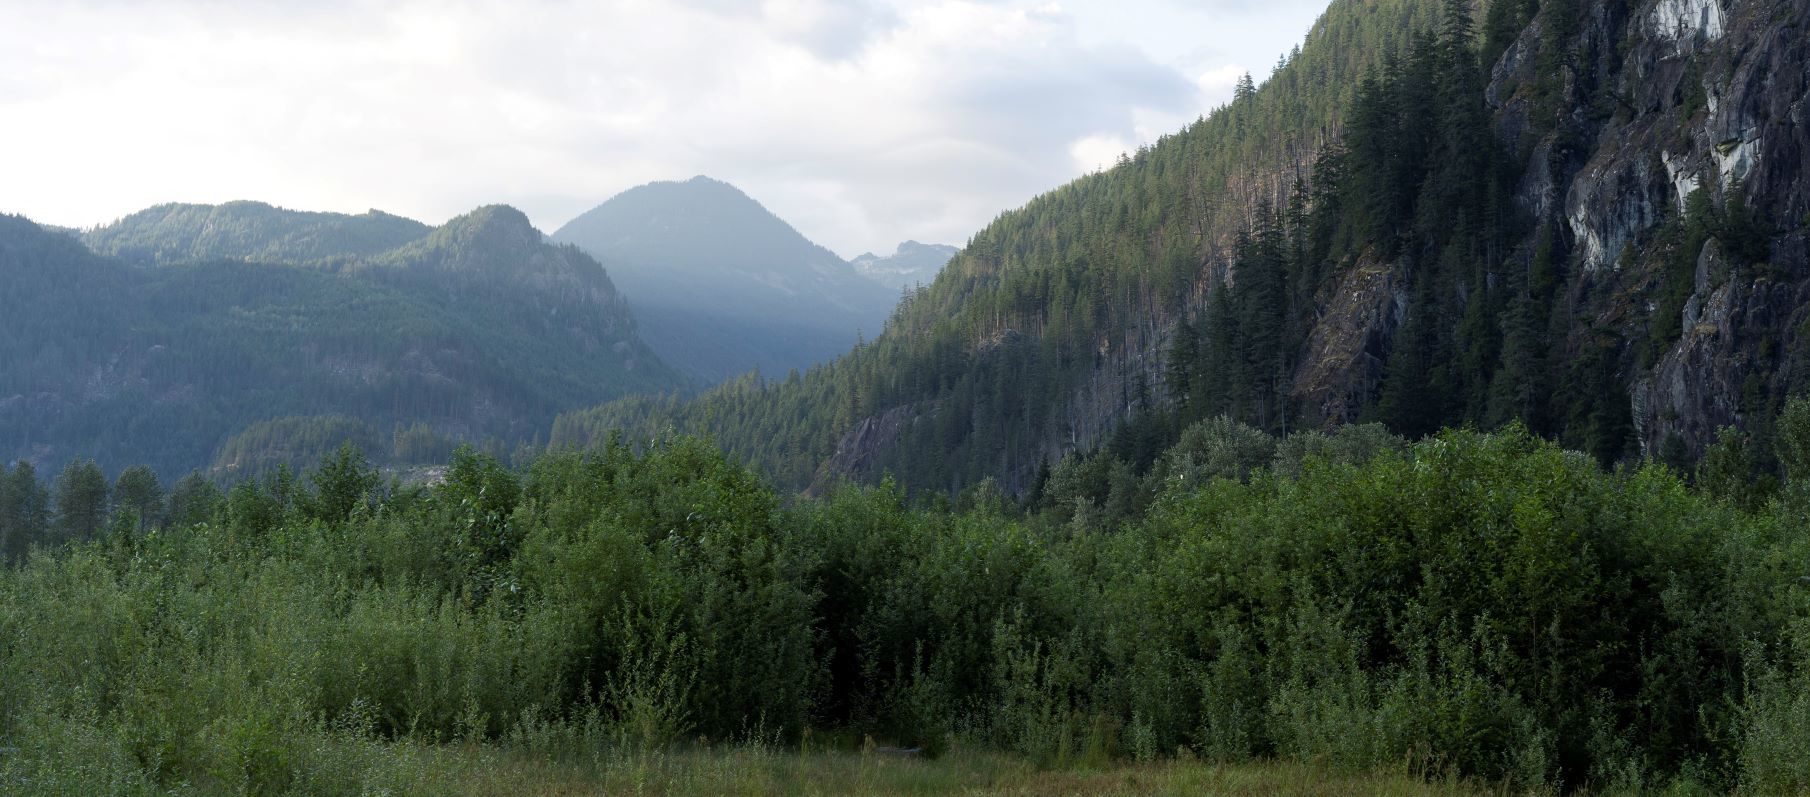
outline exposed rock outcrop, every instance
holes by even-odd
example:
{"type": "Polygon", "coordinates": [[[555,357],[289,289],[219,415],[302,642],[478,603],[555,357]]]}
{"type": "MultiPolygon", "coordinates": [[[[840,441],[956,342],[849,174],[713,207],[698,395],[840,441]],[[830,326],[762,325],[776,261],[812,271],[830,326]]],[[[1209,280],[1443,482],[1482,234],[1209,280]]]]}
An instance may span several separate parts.
{"type": "Polygon", "coordinates": [[[1324,309],[1311,332],[1293,382],[1294,396],[1309,416],[1329,425],[1354,421],[1375,392],[1381,380],[1390,339],[1403,320],[1408,297],[1402,292],[1398,267],[1365,259],[1346,273],[1333,291],[1319,301],[1324,309]]]}
{"type": "Polygon", "coordinates": [[[1810,151],[1810,40],[1800,26],[1810,13],[1806,0],[1649,0],[1618,12],[1613,5],[1593,6],[1575,41],[1551,42],[1536,20],[1494,66],[1489,92],[1501,137],[1531,153],[1518,191],[1521,207],[1563,232],[1573,265],[1585,274],[1566,298],[1564,346],[1596,345],[1606,331],[1620,341],[1618,374],[1626,382],[1641,448],[1650,455],[1675,436],[1691,455],[1700,452],[1721,426],[1746,424],[1751,413],[1772,411],[1789,390],[1810,380],[1785,367],[1798,346],[1810,279],[1799,235],[1810,201],[1804,158],[1810,151]],[[1659,227],[1681,215],[1691,193],[1703,188],[1719,208],[1735,193],[1777,234],[1765,263],[1742,264],[1713,239],[1698,256],[1693,292],[1682,311],[1682,331],[1644,365],[1639,353],[1655,311],[1667,256],[1655,244],[1659,227]],[[1541,48],[1548,49],[1547,63],[1565,63],[1561,117],[1550,132],[1530,143],[1529,95],[1541,79],[1535,68],[1541,48]],[[1551,200],[1559,192],[1564,198],[1561,211],[1551,200]]]}

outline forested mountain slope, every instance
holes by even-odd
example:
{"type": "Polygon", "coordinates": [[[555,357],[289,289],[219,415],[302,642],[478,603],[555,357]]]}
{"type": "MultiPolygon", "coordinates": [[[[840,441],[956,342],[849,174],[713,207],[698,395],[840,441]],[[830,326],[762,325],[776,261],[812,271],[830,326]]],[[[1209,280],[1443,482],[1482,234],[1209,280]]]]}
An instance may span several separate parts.
{"type": "Polygon", "coordinates": [[[830,367],[782,384],[733,383],[693,404],[634,400],[561,418],[554,440],[581,443],[618,424],[644,432],[668,423],[709,433],[794,486],[891,470],[912,486],[952,489],[989,475],[1020,491],[1065,452],[1104,446],[1141,465],[1188,421],[1222,412],[1275,431],[1374,418],[1410,435],[1465,422],[1489,428],[1514,420],[1610,461],[1642,454],[1687,462],[1725,425],[1752,426],[1755,459],[1766,459],[1765,422],[1786,395],[1810,382],[1803,339],[1807,286],[1806,49],[1804,0],[1553,0],[1472,5],[1412,0],[1397,3],[1337,2],[1262,87],[1242,86],[1235,101],[1180,133],[1000,217],[893,318],[885,335],[830,367]]]}
{"type": "Polygon", "coordinates": [[[627,190],[566,224],[552,235],[554,240],[578,246],[602,261],[631,301],[647,342],[668,362],[711,383],[758,368],[773,375],[805,369],[848,352],[862,335],[875,335],[898,300],[898,292],[861,277],[847,262],[806,238],[735,187],[703,176],[682,182],[658,182],[627,190]]]}
{"type": "MultiPolygon", "coordinates": [[[[299,248],[304,231],[325,229],[304,213],[278,220],[305,224],[250,225],[225,237],[217,213],[208,235],[235,243],[145,244],[158,253],[148,268],[94,253],[70,235],[49,232],[18,216],[0,220],[0,460],[31,459],[50,471],[72,458],[94,458],[110,470],[145,462],[167,476],[212,463],[225,470],[255,471],[280,461],[304,462],[350,438],[366,443],[380,460],[444,457],[448,440],[528,442],[543,434],[557,413],[636,391],[674,390],[681,380],[640,342],[626,304],[594,260],[572,248],[549,245],[518,211],[496,206],[481,209],[371,257],[351,257],[363,244],[324,240],[299,248]],[[299,257],[306,248],[326,259],[303,266],[218,258],[223,251],[299,257]],[[251,437],[226,441],[249,426],[251,437]]],[[[151,232],[115,240],[176,240],[151,232]]]]}
{"type": "Polygon", "coordinates": [[[361,215],[297,211],[277,208],[261,202],[239,201],[217,205],[167,204],[149,208],[80,235],[92,250],[138,264],[226,259],[296,264],[375,255],[425,237],[433,228],[419,222],[373,210],[361,215]]]}

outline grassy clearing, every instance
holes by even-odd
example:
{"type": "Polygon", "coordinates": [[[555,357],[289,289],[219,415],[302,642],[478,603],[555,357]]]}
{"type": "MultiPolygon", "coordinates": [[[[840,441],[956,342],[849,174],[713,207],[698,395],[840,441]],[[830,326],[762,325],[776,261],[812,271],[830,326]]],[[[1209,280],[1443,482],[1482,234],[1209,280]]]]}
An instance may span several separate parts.
{"type": "Polygon", "coordinates": [[[1502,787],[1486,788],[1473,781],[1429,781],[1398,772],[1345,772],[1331,766],[1272,760],[1217,764],[1188,757],[1140,763],[1122,759],[1098,764],[1048,767],[1021,756],[961,746],[933,759],[869,750],[799,749],[759,743],[638,750],[581,738],[554,728],[546,735],[516,734],[504,742],[379,740],[369,736],[329,731],[302,732],[280,756],[286,777],[279,780],[249,778],[239,759],[174,777],[154,778],[151,766],[125,750],[121,739],[84,723],[45,718],[18,748],[0,747],[0,795],[7,797],[240,797],[246,795],[404,797],[579,797],[587,795],[806,795],[966,795],[1008,797],[1144,795],[1362,795],[1418,797],[1507,793],[1502,787]]]}
{"type": "Polygon", "coordinates": [[[426,766],[418,793],[487,797],[509,795],[986,795],[990,796],[1073,795],[1399,795],[1406,797],[1480,794],[1486,791],[1461,783],[1427,783],[1407,776],[1383,774],[1342,774],[1303,764],[1269,762],[1217,765],[1188,761],[1117,765],[1098,769],[1041,770],[1021,759],[998,754],[962,751],[933,760],[855,753],[785,753],[753,748],[600,757],[592,760],[553,759],[487,750],[441,748],[423,752],[426,766]]]}

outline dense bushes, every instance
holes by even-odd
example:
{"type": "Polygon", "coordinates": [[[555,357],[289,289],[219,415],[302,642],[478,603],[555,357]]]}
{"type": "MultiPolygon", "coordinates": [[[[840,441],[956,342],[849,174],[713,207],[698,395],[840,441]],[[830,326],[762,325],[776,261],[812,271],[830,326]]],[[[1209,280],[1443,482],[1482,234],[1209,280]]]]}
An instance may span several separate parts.
{"type": "Polygon", "coordinates": [[[0,577],[0,748],[0,778],[48,790],[354,791],[381,787],[413,743],[540,739],[615,750],[723,739],[798,740],[809,728],[939,750],[952,742],[1013,750],[1050,765],[1187,753],[1226,761],[1273,755],[1357,770],[1409,766],[1538,786],[1647,786],[1680,779],[1760,791],[1810,788],[1810,591],[1802,584],[1810,490],[1800,478],[1758,512],[1696,493],[1661,466],[1613,472],[1523,433],[1450,432],[1411,446],[1368,428],[1272,441],[1217,421],[1194,428],[1134,486],[1139,505],[1110,526],[1086,518],[1086,490],[1070,490],[1067,508],[1025,515],[997,497],[975,496],[961,512],[912,506],[890,482],[791,502],[695,439],[543,457],[521,474],[466,450],[432,488],[385,485],[349,453],[303,480],[274,477],[201,500],[203,521],[160,528],[115,522],[99,540],[38,552],[0,577]]]}

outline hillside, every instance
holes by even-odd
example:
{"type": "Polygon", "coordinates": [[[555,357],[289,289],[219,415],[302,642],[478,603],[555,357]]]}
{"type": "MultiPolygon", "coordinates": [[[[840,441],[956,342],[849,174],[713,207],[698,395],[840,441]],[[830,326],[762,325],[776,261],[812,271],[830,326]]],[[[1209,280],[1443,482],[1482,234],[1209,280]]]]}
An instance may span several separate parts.
{"type": "Polygon", "coordinates": [[[809,240],[733,186],[701,176],[682,182],[657,182],[625,191],[564,225],[551,238],[577,246],[601,260],[630,300],[646,340],[664,360],[710,383],[758,368],[769,375],[805,369],[848,352],[861,336],[877,335],[899,294],[860,276],[847,262],[809,240]]]}
{"type": "MultiPolygon", "coordinates": [[[[165,247],[150,269],[92,252],[70,236],[51,233],[17,216],[0,220],[0,333],[0,459],[28,458],[52,469],[74,457],[94,458],[110,470],[143,462],[169,477],[211,463],[224,471],[259,470],[280,461],[307,462],[347,438],[373,442],[377,457],[443,456],[449,440],[528,442],[540,436],[558,413],[632,392],[674,389],[681,380],[639,341],[627,306],[596,262],[574,249],[547,244],[518,211],[486,207],[374,257],[348,258],[352,246],[320,244],[313,251],[341,259],[334,270],[218,258],[212,243],[191,250],[213,259],[187,261],[188,250],[165,247]],[[227,439],[254,425],[260,445],[227,439]]],[[[233,234],[239,251],[294,253],[294,229],[276,224],[262,243],[249,231],[233,234]]]]}
{"type": "Polygon", "coordinates": [[[217,205],[167,204],[149,208],[80,235],[83,241],[95,251],[137,264],[232,259],[274,263],[315,263],[336,258],[368,257],[425,237],[433,228],[419,222],[375,211],[355,215],[287,210],[259,202],[239,201],[217,205]]]}
{"type": "Polygon", "coordinates": [[[906,241],[898,245],[892,254],[883,256],[868,252],[849,261],[857,272],[895,290],[901,290],[931,283],[937,273],[960,251],[957,247],[935,244],[925,244],[914,241],[906,241]]]}
{"type": "Polygon", "coordinates": [[[1765,417],[1810,380],[1803,335],[1810,265],[1806,263],[1806,47],[1801,0],[1744,0],[1730,4],[1549,2],[1537,7],[1496,3],[1473,22],[1467,4],[1336,2],[1271,77],[1191,127],[1003,216],[984,231],[864,349],[798,381],[729,385],[691,405],[634,400],[561,418],[554,440],[581,444],[615,425],[703,430],[793,486],[892,472],[913,486],[955,489],[987,476],[1023,493],[1067,453],[1105,447],[1137,469],[1189,420],[1223,412],[1273,431],[1375,419],[1409,435],[1465,422],[1489,429],[1514,420],[1610,462],[1645,454],[1689,465],[1725,425],[1750,427],[1759,464],[1767,463],[1765,417]]]}

